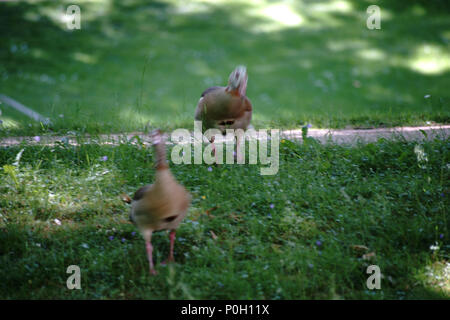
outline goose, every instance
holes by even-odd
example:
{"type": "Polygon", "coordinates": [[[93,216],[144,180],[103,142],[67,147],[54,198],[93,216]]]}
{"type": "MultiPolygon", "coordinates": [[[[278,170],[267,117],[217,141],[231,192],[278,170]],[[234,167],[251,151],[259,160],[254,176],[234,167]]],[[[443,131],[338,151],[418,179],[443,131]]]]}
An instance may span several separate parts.
{"type": "MultiPolygon", "coordinates": [[[[250,125],[252,114],[252,104],[246,95],[246,91],[248,78],[247,71],[245,66],[240,65],[233,70],[229,77],[228,84],[226,87],[216,86],[208,88],[202,93],[197,105],[195,112],[195,120],[202,121],[202,127],[203,131],[212,128],[218,128],[224,135],[226,129],[241,129],[246,130],[250,125]]],[[[211,139],[212,149],[215,150],[214,141],[215,140],[211,139]]],[[[239,140],[237,140],[237,150],[239,150],[239,140]]]]}
{"type": "Polygon", "coordinates": [[[157,274],[153,261],[153,247],[151,241],[153,232],[163,230],[170,230],[169,236],[170,242],[169,256],[163,264],[167,263],[174,262],[174,246],[176,230],[187,213],[191,200],[191,196],[187,190],[180,184],[176,180],[171,172],[166,159],[165,141],[161,131],[157,130],[152,133],[152,142],[156,157],[156,167],[155,180],[153,184],[143,186],[136,191],[132,199],[128,198],[124,198],[125,201],[131,204],[130,220],[135,224],[141,233],[145,241],[146,248],[149,264],[150,274],[154,275],[157,274]]]}

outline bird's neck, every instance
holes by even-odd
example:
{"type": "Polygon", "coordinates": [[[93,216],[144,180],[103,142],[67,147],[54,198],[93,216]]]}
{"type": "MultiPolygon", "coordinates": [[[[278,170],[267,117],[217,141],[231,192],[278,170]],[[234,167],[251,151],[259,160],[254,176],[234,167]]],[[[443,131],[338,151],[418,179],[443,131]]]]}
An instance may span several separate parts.
{"type": "Polygon", "coordinates": [[[227,86],[225,90],[225,92],[231,95],[232,96],[239,97],[240,95],[239,89],[237,88],[234,89],[229,86],[227,86]]]}
{"type": "Polygon", "coordinates": [[[155,183],[156,188],[159,188],[159,190],[168,190],[172,189],[175,180],[168,167],[165,169],[157,169],[155,176],[155,180],[154,185],[155,183]]]}
{"type": "Polygon", "coordinates": [[[162,170],[168,170],[169,168],[167,163],[166,154],[165,144],[163,143],[159,143],[154,145],[154,148],[156,156],[156,162],[155,160],[156,169],[157,171],[162,170]]]}

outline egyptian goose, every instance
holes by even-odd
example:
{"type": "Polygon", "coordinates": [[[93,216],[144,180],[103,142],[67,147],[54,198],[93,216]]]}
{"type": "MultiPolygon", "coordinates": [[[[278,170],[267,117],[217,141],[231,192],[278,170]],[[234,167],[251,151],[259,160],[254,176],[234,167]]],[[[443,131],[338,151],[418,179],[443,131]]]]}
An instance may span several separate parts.
{"type": "Polygon", "coordinates": [[[212,128],[217,128],[224,134],[226,128],[235,129],[241,129],[246,130],[250,123],[252,115],[252,105],[250,101],[246,96],[247,81],[248,79],[246,68],[245,66],[237,66],[229,76],[228,85],[224,87],[217,86],[206,89],[202,94],[197,106],[195,113],[195,120],[202,121],[203,131],[212,128]]]}
{"type": "Polygon", "coordinates": [[[191,197],[184,187],[178,183],[172,174],[167,163],[166,158],[165,141],[160,131],[153,132],[153,145],[156,156],[156,167],[155,180],[153,184],[144,186],[137,190],[132,199],[123,200],[131,204],[130,220],[135,224],[142,234],[145,241],[150,270],[150,274],[157,274],[154,265],[152,256],[153,248],[151,242],[152,232],[162,230],[170,230],[170,249],[168,259],[162,263],[170,262],[174,262],[174,257],[173,253],[176,230],[187,212],[191,201],[191,197]]]}
{"type": "Polygon", "coordinates": [[[228,84],[226,87],[217,86],[206,89],[202,94],[197,106],[195,113],[195,120],[203,122],[204,129],[217,128],[224,132],[226,128],[237,129],[247,129],[250,123],[252,114],[252,106],[250,101],[246,96],[247,81],[248,79],[246,68],[245,66],[239,66],[230,74],[228,84]]]}

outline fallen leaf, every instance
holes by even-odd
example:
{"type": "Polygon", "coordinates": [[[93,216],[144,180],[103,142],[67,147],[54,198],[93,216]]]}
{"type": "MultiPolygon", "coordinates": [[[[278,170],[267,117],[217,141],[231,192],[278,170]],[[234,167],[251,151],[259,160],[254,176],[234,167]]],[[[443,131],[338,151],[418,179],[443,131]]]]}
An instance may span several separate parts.
{"type": "Polygon", "coordinates": [[[373,260],[377,257],[376,256],[375,252],[372,252],[365,254],[362,256],[363,260],[373,260]]]}
{"type": "Polygon", "coordinates": [[[232,219],[236,221],[240,221],[242,219],[234,213],[231,213],[230,216],[232,219]]]}
{"type": "Polygon", "coordinates": [[[351,199],[349,195],[345,192],[345,188],[343,187],[341,187],[340,190],[341,194],[343,195],[346,200],[351,201],[351,199]]]}
{"type": "Polygon", "coordinates": [[[214,211],[218,208],[218,206],[214,206],[216,207],[213,207],[209,209],[208,209],[205,211],[206,215],[212,218],[215,218],[213,217],[215,216],[210,213],[214,211]]]}
{"type": "Polygon", "coordinates": [[[278,252],[281,250],[279,248],[282,246],[277,244],[272,244],[271,246],[274,251],[278,252]]]}
{"type": "Polygon", "coordinates": [[[213,240],[216,240],[218,238],[215,233],[211,230],[210,233],[213,240]]]}
{"type": "Polygon", "coordinates": [[[131,199],[128,195],[123,193],[123,194],[120,195],[122,201],[126,203],[131,203],[132,200],[131,199]]]}
{"type": "Polygon", "coordinates": [[[350,247],[355,250],[358,251],[368,251],[369,249],[369,248],[363,245],[351,245],[350,247]]]}

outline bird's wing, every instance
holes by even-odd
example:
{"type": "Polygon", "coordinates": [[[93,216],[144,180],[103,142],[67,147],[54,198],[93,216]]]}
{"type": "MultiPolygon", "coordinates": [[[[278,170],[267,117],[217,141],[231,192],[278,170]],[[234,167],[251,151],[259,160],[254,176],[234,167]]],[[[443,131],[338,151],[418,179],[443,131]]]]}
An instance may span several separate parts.
{"type": "Polygon", "coordinates": [[[142,199],[145,194],[152,186],[153,185],[147,185],[138,189],[135,193],[133,197],[134,202],[135,201],[139,201],[138,200],[142,199]]]}
{"type": "Polygon", "coordinates": [[[248,97],[245,96],[244,101],[244,105],[245,111],[252,112],[252,106],[251,102],[248,98],[248,97]]]}
{"type": "Polygon", "coordinates": [[[201,95],[201,97],[203,97],[209,93],[217,90],[223,88],[223,87],[218,86],[215,86],[208,88],[206,90],[205,89],[201,95]]]}

